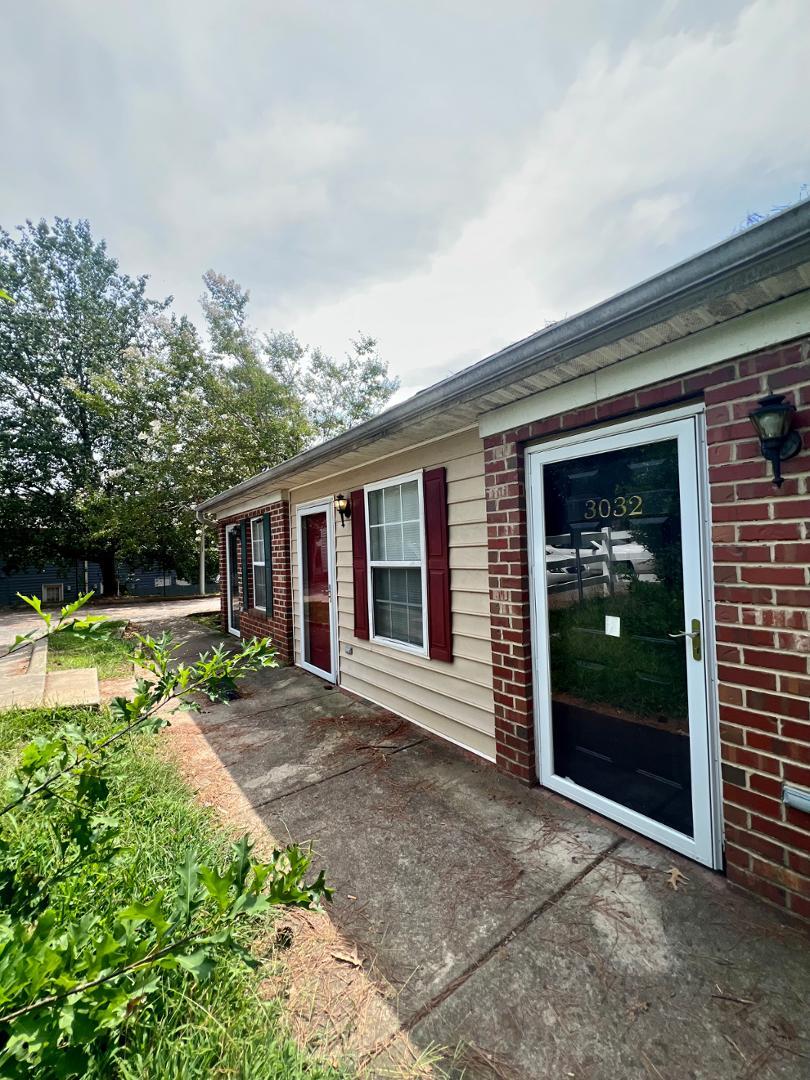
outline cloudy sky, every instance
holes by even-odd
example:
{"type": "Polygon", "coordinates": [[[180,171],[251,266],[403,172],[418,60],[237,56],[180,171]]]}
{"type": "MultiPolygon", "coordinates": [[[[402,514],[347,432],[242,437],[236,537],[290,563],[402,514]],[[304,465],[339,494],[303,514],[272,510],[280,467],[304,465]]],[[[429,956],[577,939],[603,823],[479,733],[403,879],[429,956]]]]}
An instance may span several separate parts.
{"type": "Polygon", "coordinates": [[[40,216],[87,217],[129,273],[150,273],[153,295],[174,294],[178,308],[199,319],[200,276],[211,266],[251,289],[254,322],[261,328],[293,329],[302,340],[338,353],[359,329],[374,334],[406,394],[732,234],[749,213],[793,201],[810,178],[810,25],[806,0],[564,0],[295,0],[139,0],[30,0],[2,10],[0,223],[6,228],[40,216]]]}

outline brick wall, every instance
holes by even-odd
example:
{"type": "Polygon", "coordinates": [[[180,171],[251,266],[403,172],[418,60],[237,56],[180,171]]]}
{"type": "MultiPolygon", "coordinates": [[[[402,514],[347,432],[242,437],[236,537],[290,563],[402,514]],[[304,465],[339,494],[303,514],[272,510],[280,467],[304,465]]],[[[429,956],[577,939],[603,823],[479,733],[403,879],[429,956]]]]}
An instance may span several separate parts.
{"type": "MultiPolygon", "coordinates": [[[[273,607],[272,616],[254,607],[252,571],[248,573],[248,595],[240,619],[240,630],[243,638],[270,637],[275,645],[278,660],[283,663],[291,663],[293,659],[293,632],[290,557],[289,504],[283,500],[252,509],[249,515],[238,515],[221,519],[219,524],[220,592],[220,607],[222,628],[227,630],[227,582],[225,529],[229,525],[247,521],[247,556],[249,569],[252,555],[250,520],[269,512],[270,518],[272,561],[273,607]]],[[[240,588],[242,577],[240,544],[239,564],[240,588]]]]}
{"type": "Polygon", "coordinates": [[[719,692],[719,717],[723,763],[723,798],[728,876],[734,881],[799,915],[810,918],[810,816],[782,805],[782,781],[810,788],[810,618],[810,370],[807,340],[773,350],[738,358],[702,372],[652,386],[485,439],[485,457],[497,760],[501,769],[529,783],[536,779],[529,618],[527,526],[524,481],[524,447],[529,443],[648,410],[704,399],[708,434],[719,692]],[[797,458],[784,463],[785,482],[781,490],[774,487],[747,414],[768,388],[787,394],[800,411],[796,422],[806,446],[797,458]]]}

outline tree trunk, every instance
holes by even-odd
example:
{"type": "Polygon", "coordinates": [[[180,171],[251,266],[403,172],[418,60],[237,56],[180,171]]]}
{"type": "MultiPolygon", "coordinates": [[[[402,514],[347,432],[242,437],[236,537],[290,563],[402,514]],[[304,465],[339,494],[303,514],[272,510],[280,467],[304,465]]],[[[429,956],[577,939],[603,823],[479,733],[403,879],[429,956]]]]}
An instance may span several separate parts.
{"type": "Polygon", "coordinates": [[[103,591],[104,596],[113,597],[117,595],[117,582],[115,560],[115,552],[111,550],[99,554],[98,561],[100,567],[102,579],[103,591]]]}

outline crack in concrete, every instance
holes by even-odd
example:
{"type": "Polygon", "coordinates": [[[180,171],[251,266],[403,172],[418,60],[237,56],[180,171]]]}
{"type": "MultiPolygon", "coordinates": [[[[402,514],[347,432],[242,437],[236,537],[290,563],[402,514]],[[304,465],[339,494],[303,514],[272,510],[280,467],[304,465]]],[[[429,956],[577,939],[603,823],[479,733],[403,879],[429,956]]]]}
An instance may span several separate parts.
{"type": "Polygon", "coordinates": [[[548,897],[535,909],[527,915],[491,946],[476,960],[445,986],[399,1027],[402,1032],[409,1033],[432,1012],[468,981],[471,976],[488,962],[501,950],[562,899],[592,871],[613,854],[625,841],[623,837],[618,837],[603,851],[596,856],[577,874],[548,897]]]}
{"type": "MultiPolygon", "coordinates": [[[[257,710],[243,713],[235,718],[236,720],[246,722],[255,718],[264,717],[270,713],[275,713],[284,709],[305,704],[309,702],[314,701],[326,696],[327,691],[322,691],[309,697],[304,698],[281,704],[267,706],[257,710]]],[[[250,701],[251,697],[240,697],[233,700],[240,701],[250,701]]],[[[204,710],[201,715],[204,717],[209,714],[204,710]]],[[[213,707],[215,708],[222,703],[218,703],[213,707]]],[[[212,708],[210,712],[215,711],[212,708]]]]}
{"type": "MultiPolygon", "coordinates": [[[[255,811],[270,804],[295,795],[331,780],[351,773],[359,769],[366,768],[373,764],[373,760],[369,759],[311,782],[289,791],[272,797],[255,804],[250,804],[251,809],[255,811]]],[[[395,754],[423,743],[425,739],[419,739],[415,741],[385,753],[385,757],[389,758],[395,754]]]]}

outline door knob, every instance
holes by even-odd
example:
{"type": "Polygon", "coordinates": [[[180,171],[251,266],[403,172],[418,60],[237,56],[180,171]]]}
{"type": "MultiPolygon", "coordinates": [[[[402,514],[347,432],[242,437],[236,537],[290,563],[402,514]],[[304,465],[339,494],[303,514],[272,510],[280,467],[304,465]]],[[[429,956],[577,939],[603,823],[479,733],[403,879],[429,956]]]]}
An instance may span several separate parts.
{"type": "Polygon", "coordinates": [[[700,661],[702,658],[701,635],[701,625],[699,619],[693,619],[691,624],[692,630],[690,631],[684,630],[673,633],[669,633],[668,636],[673,639],[679,639],[687,637],[691,639],[693,659],[700,661]]]}

